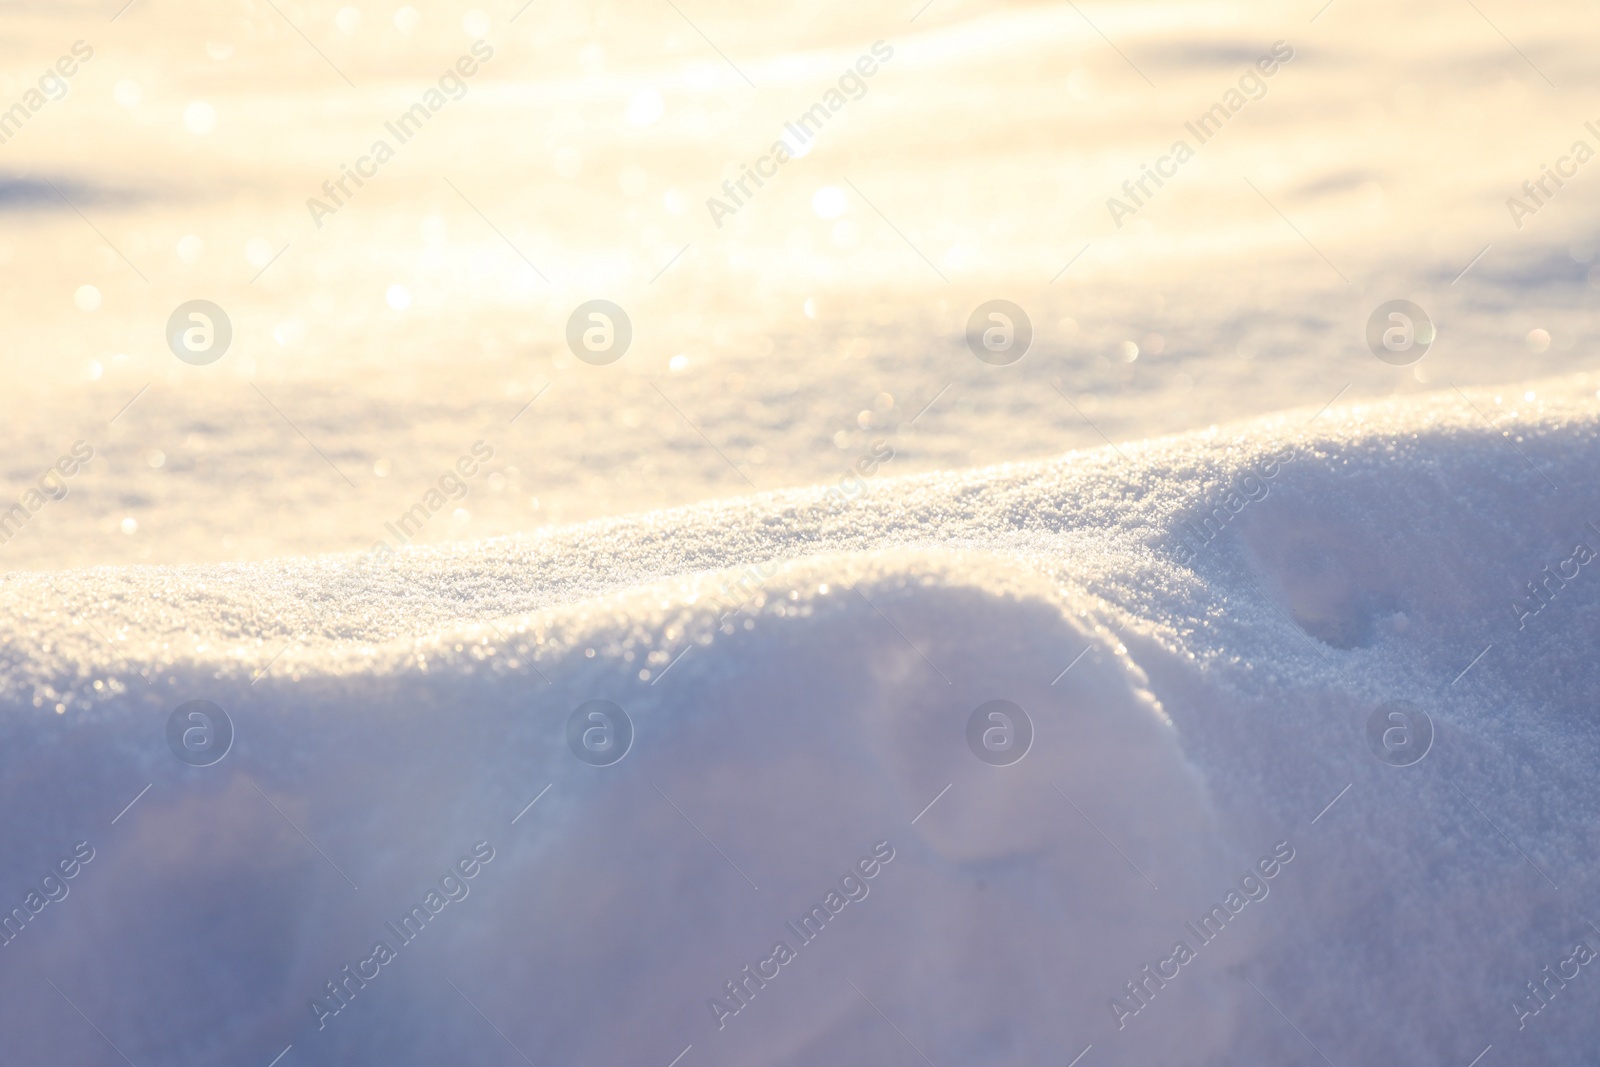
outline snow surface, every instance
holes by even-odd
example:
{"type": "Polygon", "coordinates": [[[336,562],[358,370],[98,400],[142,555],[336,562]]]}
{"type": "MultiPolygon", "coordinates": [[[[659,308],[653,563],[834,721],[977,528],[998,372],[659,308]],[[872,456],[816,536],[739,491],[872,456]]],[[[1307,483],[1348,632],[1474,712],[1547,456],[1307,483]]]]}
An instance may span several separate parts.
{"type": "Polygon", "coordinates": [[[1527,583],[1600,539],[1600,422],[1592,379],[1579,376],[1510,389],[1311,409],[1027,463],[872,481],[859,501],[830,507],[824,487],[762,494],[474,543],[241,564],[8,573],[0,587],[3,902],[11,908],[80,840],[95,856],[0,954],[0,1050],[12,1062],[148,1063],[298,1063],[601,1063],[692,1064],[1068,1064],[1154,1064],[1463,1063],[1579,1064],[1600,1037],[1590,966],[1520,1027],[1513,1003],[1584,941],[1597,948],[1595,649],[1600,607],[1588,566],[1518,626],[1527,583]],[[323,1028],[310,1003],[482,840],[495,858],[323,1028]],[[191,698],[226,708],[237,736],[220,763],[188,767],[167,749],[167,716],[191,698]],[[994,698],[1024,707],[1037,735],[1020,763],[991,767],[967,749],[968,716],[994,698]],[[624,707],[637,733],[620,763],[590,767],[567,747],[568,715],[594,698],[624,707]],[[1391,700],[1426,712],[1436,736],[1420,764],[1387,766],[1368,749],[1367,720],[1391,700]],[[894,855],[808,946],[786,930],[881,841],[894,855]],[[1187,931],[1274,850],[1292,856],[1210,944],[1187,931]],[[722,1028],[708,1002],[783,939],[797,954],[722,1028]],[[1135,1016],[1108,1005],[1182,939],[1196,954],[1135,1016]],[[1252,496],[1187,566],[1182,530],[1244,484],[1252,496]]]}
{"type": "Polygon", "coordinates": [[[1590,167],[1519,228],[1505,201],[1586,133],[1597,43],[1564,5],[1473,6],[1432,0],[1154,0],[833,2],[687,3],[404,0],[422,19],[412,34],[367,3],[139,0],[112,26],[105,10],[125,0],[8,0],[0,75],[13,100],[75,39],[97,49],[70,89],[6,144],[0,183],[0,478],[20,491],[80,438],[97,458],[0,553],[3,567],[48,570],[104,564],[242,562],[366,548],[479,438],[496,450],[491,472],[416,536],[426,543],[476,539],[838,479],[879,438],[893,441],[892,476],[1029,460],[1299,407],[1540,378],[1593,368],[1600,223],[1590,167]],[[472,43],[463,6],[487,13],[495,59],[343,209],[314,226],[306,202],[472,43]],[[803,158],[719,227],[704,205],[880,38],[896,53],[803,158]],[[1163,154],[1278,39],[1297,57],[1134,218],[1114,224],[1106,201],[1163,154]],[[1374,360],[1362,338],[1374,307],[1403,296],[1427,309],[1441,340],[1426,360],[1401,370],[1374,360]],[[627,356],[606,368],[581,364],[563,342],[572,309],[597,296],[625,306],[636,334],[627,356]],[[1026,359],[1008,368],[978,363],[962,339],[972,309],[998,297],[1025,308],[1035,335],[1026,359]],[[235,327],[231,350],[210,367],[178,362],[163,341],[171,310],[197,297],[221,304],[235,327]],[[647,127],[630,120],[630,102],[655,92],[666,110],[647,127]],[[194,135],[182,118],[194,101],[216,109],[216,130],[194,135]],[[843,196],[844,215],[821,218],[813,203],[827,189],[843,196]],[[102,299],[92,312],[74,302],[86,284],[102,299]]]}
{"type": "Polygon", "coordinates": [[[5,146],[0,178],[0,512],[81,439],[95,456],[0,549],[0,1047],[0,1063],[110,1065],[984,1065],[1562,1065],[1595,1062],[1600,981],[1576,946],[1596,946],[1594,573],[1584,553],[1600,546],[1594,324],[1600,232],[1589,163],[1532,217],[1508,217],[1506,201],[1589,133],[1596,41],[1570,6],[1422,0],[806,3],[656,2],[296,2],[124,0],[8,0],[0,109],[81,38],[96,54],[5,146]],[[879,39],[895,53],[806,154],[720,225],[703,205],[879,39]],[[305,202],[480,37],[496,54],[430,126],[320,227],[305,202]],[[1279,39],[1296,58],[1131,219],[1111,219],[1107,204],[1279,39]],[[1363,334],[1374,307],[1406,297],[1439,326],[1427,358],[1401,369],[1372,358],[1363,334]],[[962,336],[972,308],[1000,297],[1027,309],[1034,344],[1009,367],[975,361],[962,336]],[[635,342],[616,364],[589,366],[563,343],[572,309],[599,296],[626,306],[635,342]],[[227,309],[234,344],[209,367],[175,360],[163,337],[171,309],[200,297],[227,309]],[[480,439],[495,456],[390,559],[364,553],[480,439]],[[220,763],[190,767],[168,747],[170,716],[191,699],[225,707],[236,734],[220,763]],[[1036,734],[1021,762],[993,767],[967,747],[973,712],[996,699],[1025,708],[1036,734]],[[624,707],[636,734],[620,763],[587,766],[570,747],[568,719],[593,699],[624,707]],[[1397,713],[1435,729],[1421,763],[1387,766],[1371,746],[1397,713]],[[739,1012],[725,986],[783,939],[794,954],[739,1012]],[[379,968],[346,1008],[310,1007],[346,966],[379,968]],[[852,899],[809,945],[787,929],[833,890],[852,899]],[[438,912],[413,944],[387,930],[433,891],[438,912]],[[1189,930],[1233,891],[1238,912],[1214,941],[1189,930]],[[895,454],[858,487],[845,472],[887,445],[895,454]]]}

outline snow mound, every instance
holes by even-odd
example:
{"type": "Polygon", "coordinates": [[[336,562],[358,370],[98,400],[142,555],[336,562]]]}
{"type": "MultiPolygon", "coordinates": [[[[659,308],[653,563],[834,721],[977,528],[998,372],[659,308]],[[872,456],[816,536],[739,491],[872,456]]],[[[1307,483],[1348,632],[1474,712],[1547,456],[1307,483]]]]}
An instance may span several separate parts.
{"type": "Polygon", "coordinates": [[[818,487],[385,558],[325,557],[246,565],[12,574],[0,585],[3,908],[15,908],[0,951],[0,1046],[7,1062],[260,1062],[348,1064],[644,1062],[779,1064],[1062,1064],[1467,1062],[1491,1043],[1519,1063],[1575,1064],[1600,1036],[1586,955],[1600,948],[1588,897],[1596,880],[1594,660],[1600,605],[1588,560],[1600,547],[1600,420],[1587,387],[1542,381],[1514,406],[1478,393],[1280,416],[1032,463],[881,481],[842,507],[818,487]]]}

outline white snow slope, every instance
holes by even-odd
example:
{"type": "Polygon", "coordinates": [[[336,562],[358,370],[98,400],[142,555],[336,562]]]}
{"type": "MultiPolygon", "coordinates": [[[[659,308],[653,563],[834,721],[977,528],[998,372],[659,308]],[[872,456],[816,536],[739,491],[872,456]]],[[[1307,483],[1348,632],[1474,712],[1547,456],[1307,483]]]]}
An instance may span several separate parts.
{"type": "Polygon", "coordinates": [[[1600,1040],[1595,782],[1600,577],[1585,561],[1600,544],[1600,422],[1592,380],[1312,410],[1017,465],[869,481],[860,499],[833,508],[823,488],[787,491],[365,561],[357,556],[5,575],[1,590],[1,907],[23,909],[0,955],[0,1059],[7,1063],[148,1064],[324,1064],[1068,1064],[1461,1064],[1581,1064],[1600,1040]],[[197,698],[225,708],[236,736],[220,763],[187,766],[166,741],[172,710],[197,698]],[[991,766],[966,741],[973,709],[998,698],[1024,708],[1035,735],[1021,762],[991,766]],[[635,734],[620,762],[589,766],[568,743],[568,717],[590,699],[624,708],[635,734]],[[67,881],[43,879],[81,841],[94,853],[67,881]],[[409,945],[391,928],[417,903],[427,921],[409,945]],[[809,943],[791,928],[816,904],[828,920],[809,943]],[[1220,508],[1209,543],[1189,526],[1220,508]],[[1391,747],[1368,744],[1375,713],[1391,747]]]}

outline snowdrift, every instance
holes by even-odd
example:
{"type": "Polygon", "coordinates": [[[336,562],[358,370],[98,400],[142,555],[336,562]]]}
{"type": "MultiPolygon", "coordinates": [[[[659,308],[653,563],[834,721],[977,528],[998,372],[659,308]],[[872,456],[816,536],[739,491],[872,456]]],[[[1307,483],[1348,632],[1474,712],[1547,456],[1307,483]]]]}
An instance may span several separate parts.
{"type": "Polygon", "coordinates": [[[1,586],[1,836],[0,1048],[8,1062],[267,1064],[523,1063],[1010,1064],[1466,1063],[1487,1047],[1519,1064],[1579,1063],[1597,1040],[1595,733],[1600,427],[1590,386],[1549,381],[1494,393],[1301,412],[1033,463],[882,481],[847,507],[810,488],[375,560],[334,556],[246,565],[11,574],[1,586]]]}

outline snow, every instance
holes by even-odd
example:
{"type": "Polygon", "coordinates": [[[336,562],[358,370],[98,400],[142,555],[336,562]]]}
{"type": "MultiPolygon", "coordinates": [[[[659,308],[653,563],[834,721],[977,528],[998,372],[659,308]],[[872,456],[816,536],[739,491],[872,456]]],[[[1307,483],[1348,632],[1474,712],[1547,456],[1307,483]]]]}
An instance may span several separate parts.
{"type": "Polygon", "coordinates": [[[1598,232],[1587,166],[1526,215],[1506,200],[1600,131],[1577,109],[1596,48],[1563,5],[972,2],[652,4],[212,4],[10,2],[1,110],[80,40],[95,53],[6,144],[0,184],[0,519],[19,501],[31,517],[0,545],[0,1062],[89,1064],[886,1065],[1576,1064],[1595,1059],[1595,606],[1598,232]],[[494,58],[333,215],[306,203],[481,38],[494,58]],[[893,54],[816,138],[726,218],[704,206],[881,40],[893,54]],[[1127,218],[1106,204],[1280,40],[1295,58],[1127,218]],[[1374,309],[1415,302],[1437,328],[1425,359],[1402,367],[1368,349],[1374,309]],[[233,342],[214,363],[173,358],[168,320],[198,299],[225,309],[233,342]],[[624,308],[633,342],[613,363],[594,363],[566,341],[574,310],[601,300],[624,308]],[[1030,317],[1023,359],[975,359],[965,335],[976,309],[1010,305],[1030,317]]]}
{"type": "Polygon", "coordinates": [[[936,1063],[1068,1062],[1209,1064],[1319,1061],[1465,1063],[1490,1043],[1524,1063],[1576,1063],[1595,1036],[1586,968],[1520,1029],[1512,1003],[1581,942],[1600,947],[1584,895],[1595,879],[1591,644],[1600,616],[1585,567],[1533,615],[1511,605],[1579,542],[1596,547],[1594,383],[1577,378],[1529,383],[1538,398],[1486,425],[1494,396],[1469,392],[1309,409],[1028,463],[876,480],[858,501],[830,509],[825,487],[768,493],[481,542],[255,563],[11,573],[0,588],[5,654],[5,804],[3,900],[17,902],[80,839],[96,856],[0,955],[0,1015],[9,1056],[99,1062],[106,1045],[40,977],[49,978],[134,1062],[268,1061],[286,1046],[305,1063],[578,1062],[695,1062],[901,1062],[923,1050],[936,1063]],[[375,942],[480,841],[495,857],[321,1029],[310,1002],[375,942]],[[214,700],[234,724],[233,748],[210,767],[181,763],[167,746],[167,716],[188,699],[214,700]],[[967,748],[968,717],[996,698],[1023,707],[1035,731],[1024,759],[995,767],[967,748]],[[586,700],[614,701],[633,723],[631,748],[606,766],[574,758],[567,718],[586,700]],[[1435,739],[1421,762],[1395,767],[1373,757],[1367,720],[1395,700],[1429,716],[1435,739]],[[881,841],[895,856],[804,948],[787,929],[881,841]],[[1188,567],[1179,562],[1180,528],[1289,455],[1188,567]],[[781,938],[797,951],[735,1016],[724,984],[766,961],[781,938]],[[1188,930],[1241,883],[1252,897],[1208,944],[1188,930]],[[1194,955],[1140,1006],[1125,986],[1170,959],[1181,940],[1194,955]]]}

